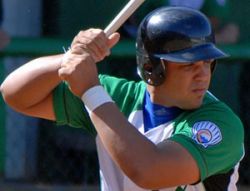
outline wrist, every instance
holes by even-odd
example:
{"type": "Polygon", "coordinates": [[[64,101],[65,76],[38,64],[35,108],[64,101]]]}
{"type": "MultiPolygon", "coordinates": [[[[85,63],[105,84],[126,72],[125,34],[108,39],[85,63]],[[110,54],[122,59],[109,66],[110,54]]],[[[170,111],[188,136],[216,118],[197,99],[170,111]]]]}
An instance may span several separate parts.
{"type": "Polygon", "coordinates": [[[81,99],[85,105],[86,108],[89,113],[90,113],[96,109],[97,108],[106,103],[113,102],[115,102],[112,99],[104,89],[101,85],[97,85],[92,87],[82,94],[81,99]]]}

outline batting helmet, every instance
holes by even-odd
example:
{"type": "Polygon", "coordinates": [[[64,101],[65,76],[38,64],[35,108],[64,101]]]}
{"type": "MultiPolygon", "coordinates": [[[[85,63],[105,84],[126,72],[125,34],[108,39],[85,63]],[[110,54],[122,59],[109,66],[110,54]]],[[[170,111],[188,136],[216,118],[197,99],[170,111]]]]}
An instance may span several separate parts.
{"type": "MultiPolygon", "coordinates": [[[[226,57],[227,55],[215,46],[215,40],[211,25],[207,17],[199,11],[193,9],[182,7],[164,7],[157,9],[147,15],[140,24],[136,41],[136,52],[138,71],[139,74],[142,79],[149,84],[156,86],[162,84],[165,79],[165,66],[163,60],[181,63],[190,63],[202,60],[216,59],[226,57]]],[[[216,65],[214,61],[213,66],[216,65]]]]}

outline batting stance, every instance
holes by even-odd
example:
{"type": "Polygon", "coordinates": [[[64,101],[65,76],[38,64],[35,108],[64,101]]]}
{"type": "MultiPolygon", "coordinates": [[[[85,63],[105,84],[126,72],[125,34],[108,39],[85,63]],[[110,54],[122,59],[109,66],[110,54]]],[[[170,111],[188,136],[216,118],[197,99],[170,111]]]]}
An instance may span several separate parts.
{"type": "Polygon", "coordinates": [[[96,64],[110,54],[110,49],[119,41],[119,33],[114,33],[108,38],[101,29],[91,29],[79,32],[72,42],[70,50],[64,55],[47,56],[33,60],[18,69],[8,76],[1,86],[1,91],[6,102],[16,110],[25,114],[39,117],[54,120],[60,125],[68,124],[74,127],[82,127],[89,131],[97,131],[96,139],[100,165],[101,187],[102,191],[134,191],[151,190],[172,191],[183,190],[190,191],[194,190],[205,191],[233,191],[237,190],[238,171],[239,163],[244,154],[243,141],[243,128],[240,120],[227,105],[220,101],[208,91],[212,73],[217,59],[228,56],[215,46],[214,37],[209,21],[202,13],[188,8],[172,7],[164,7],[156,10],[147,15],[140,25],[136,45],[138,72],[143,81],[136,82],[105,75],[98,74],[96,64]]]}

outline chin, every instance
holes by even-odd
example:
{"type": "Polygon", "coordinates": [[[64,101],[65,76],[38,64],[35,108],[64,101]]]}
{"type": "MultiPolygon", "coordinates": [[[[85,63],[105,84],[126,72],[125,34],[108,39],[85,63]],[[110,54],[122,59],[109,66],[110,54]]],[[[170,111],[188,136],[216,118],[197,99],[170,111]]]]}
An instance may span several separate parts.
{"type": "Polygon", "coordinates": [[[197,109],[201,107],[201,104],[197,105],[195,105],[192,107],[189,108],[193,110],[196,109],[197,109]]]}
{"type": "Polygon", "coordinates": [[[200,108],[201,105],[196,105],[198,106],[195,105],[191,105],[193,106],[189,106],[181,108],[181,109],[188,110],[195,110],[199,108],[200,108]]]}
{"type": "Polygon", "coordinates": [[[188,110],[192,110],[200,108],[202,104],[202,100],[200,101],[198,101],[191,103],[190,102],[182,106],[181,109],[188,110]]]}

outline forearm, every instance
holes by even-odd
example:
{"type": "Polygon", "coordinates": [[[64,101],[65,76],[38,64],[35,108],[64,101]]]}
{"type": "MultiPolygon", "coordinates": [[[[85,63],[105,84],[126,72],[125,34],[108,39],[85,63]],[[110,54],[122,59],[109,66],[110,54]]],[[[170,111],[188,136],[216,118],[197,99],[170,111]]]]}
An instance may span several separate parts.
{"type": "Polygon", "coordinates": [[[166,140],[156,145],[139,132],[132,124],[130,124],[114,103],[109,102],[97,107],[90,115],[95,127],[102,142],[112,158],[120,168],[134,183],[143,188],[152,190],[156,190],[168,187],[173,187],[177,185],[184,185],[193,183],[199,181],[199,170],[195,161],[185,148],[175,142],[166,140]],[[184,172],[180,175],[178,172],[184,172]],[[182,162],[180,163],[180,158],[182,162]]]}
{"type": "Polygon", "coordinates": [[[127,120],[114,103],[106,103],[92,112],[90,116],[93,123],[103,144],[113,159],[117,164],[125,173],[129,177],[133,180],[138,184],[140,184],[140,182],[143,178],[144,174],[146,177],[147,167],[151,166],[153,161],[150,160],[150,158],[156,158],[157,151],[157,147],[151,141],[146,138],[131,124],[127,120]],[[151,157],[144,157],[149,156],[151,157]]]}
{"type": "Polygon", "coordinates": [[[33,106],[37,104],[47,97],[52,91],[61,81],[58,75],[58,70],[60,66],[61,62],[61,54],[56,56],[42,57],[31,61],[24,65],[19,68],[10,74],[4,81],[1,86],[1,92],[6,102],[15,109],[19,110],[26,109],[33,106]]]}

